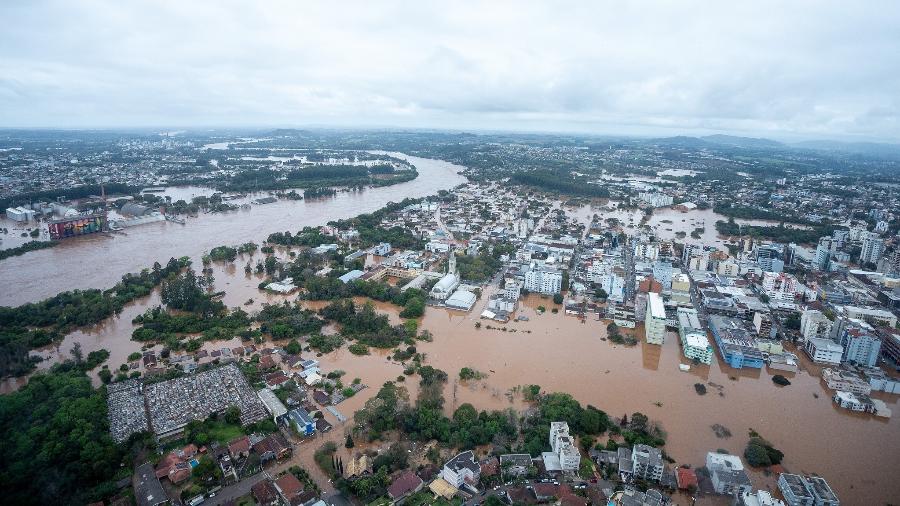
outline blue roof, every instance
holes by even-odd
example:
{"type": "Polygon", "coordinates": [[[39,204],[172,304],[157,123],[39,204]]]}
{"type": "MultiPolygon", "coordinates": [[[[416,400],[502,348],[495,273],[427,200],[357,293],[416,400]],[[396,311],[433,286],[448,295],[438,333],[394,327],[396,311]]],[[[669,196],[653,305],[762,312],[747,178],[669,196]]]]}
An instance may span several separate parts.
{"type": "Polygon", "coordinates": [[[296,423],[301,426],[305,426],[306,425],[315,423],[312,417],[305,409],[301,408],[295,408],[288,413],[288,416],[296,423]]]}

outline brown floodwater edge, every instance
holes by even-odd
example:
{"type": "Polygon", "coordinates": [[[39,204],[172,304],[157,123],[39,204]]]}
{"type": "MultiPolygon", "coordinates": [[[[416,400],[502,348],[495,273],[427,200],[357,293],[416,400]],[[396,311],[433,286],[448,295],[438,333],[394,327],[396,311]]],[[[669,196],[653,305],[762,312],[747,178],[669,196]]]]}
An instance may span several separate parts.
{"type": "Polygon", "coordinates": [[[124,234],[100,234],[64,240],[58,247],[32,252],[0,262],[0,306],[13,306],[41,300],[67,290],[113,286],[127,272],[137,272],[158,262],[164,264],[171,257],[189,256],[197,262],[204,253],[217,246],[264,240],[270,233],[282,231],[295,232],[305,226],[323,225],[332,220],[345,219],[382,208],[389,202],[399,202],[404,199],[429,196],[463,183],[467,180],[459,174],[464,168],[444,161],[391,153],[395,156],[406,159],[416,166],[419,176],[414,180],[389,186],[368,188],[361,191],[340,192],[332,197],[295,201],[283,199],[271,204],[253,206],[251,210],[225,213],[202,214],[188,220],[186,226],[166,221],[127,228],[124,234]]]}
{"type": "MultiPolygon", "coordinates": [[[[568,392],[583,404],[591,404],[616,417],[640,411],[659,423],[668,434],[666,450],[677,462],[701,466],[707,452],[721,448],[742,455],[751,427],[785,453],[784,467],[792,472],[816,473],[825,477],[847,504],[881,504],[900,496],[900,483],[893,479],[900,462],[900,428],[896,419],[887,420],[835,408],[820,378],[820,368],[801,357],[801,371],[786,375],[793,383],[785,388],[773,384],[770,377],[780,371],[729,368],[717,357],[711,366],[694,366],[687,372],[679,371],[679,364],[690,364],[681,353],[676,333],[670,332],[663,347],[641,343],[631,348],[606,341],[606,322],[551,313],[552,299],[533,294],[523,299],[519,313],[530,320],[501,324],[476,318],[494,288],[489,286],[471,313],[428,307],[419,327],[433,332],[434,342],[417,342],[417,350],[425,354],[426,362],[447,372],[451,379],[445,390],[447,414],[466,401],[481,409],[525,408],[521,397],[510,392],[521,384],[539,384],[545,392],[568,392]],[[460,368],[469,366],[487,374],[483,381],[458,382],[460,368]],[[734,434],[729,438],[718,438],[710,426],[720,423],[734,434]],[[707,385],[708,393],[700,397],[694,389],[695,382],[707,385]],[[549,311],[537,312],[541,304],[549,311]]],[[[142,343],[131,341],[131,318],[160,303],[155,294],[127,306],[122,314],[90,329],[70,333],[62,343],[37,352],[47,359],[41,369],[67,358],[76,341],[85,353],[103,348],[111,351],[109,367],[115,369],[133,352],[142,350],[142,343]]],[[[373,349],[370,355],[356,356],[345,348],[318,357],[324,370],[344,369],[348,378],[358,377],[370,387],[337,406],[349,418],[386,382],[402,376],[404,365],[390,360],[390,351],[373,349]]],[[[225,303],[253,312],[268,304],[297,298],[258,291],[259,276],[246,274],[238,267],[247,261],[241,257],[233,264],[213,264],[217,290],[226,290],[225,303]]],[[[309,442],[300,446],[295,462],[312,465],[312,453],[319,443],[309,442]]],[[[776,477],[753,471],[754,486],[774,490],[776,477]]],[[[336,429],[320,440],[340,440],[353,421],[341,425],[328,414],[336,429]]],[[[375,303],[377,309],[399,324],[399,309],[387,303],[375,303]]],[[[415,400],[417,379],[414,375],[403,382],[415,400]]],[[[899,396],[879,394],[896,413],[899,396]]],[[[204,343],[209,350],[238,344],[234,341],[204,343]]],[[[3,391],[10,391],[23,383],[21,379],[4,382],[3,391]]],[[[323,302],[303,302],[310,308],[322,307],[323,302]]],[[[640,325],[634,335],[642,336],[640,325]]]]}
{"type": "MultiPolygon", "coordinates": [[[[429,307],[419,326],[432,332],[435,341],[416,343],[429,364],[446,371],[451,379],[445,390],[447,413],[466,401],[481,409],[524,408],[521,398],[508,393],[518,385],[538,384],[546,391],[568,392],[583,404],[591,404],[616,417],[640,411],[661,424],[668,435],[666,450],[677,462],[701,466],[706,453],[720,448],[741,455],[751,427],[785,453],[784,467],[792,472],[816,473],[825,477],[846,504],[883,504],[900,498],[900,482],[894,478],[900,466],[900,422],[852,413],[835,407],[819,376],[821,369],[801,356],[801,371],[787,375],[793,384],[780,388],[770,380],[777,371],[729,368],[717,357],[711,366],[692,366],[689,372],[680,372],[679,364],[685,363],[676,334],[670,332],[663,347],[642,343],[630,348],[604,341],[606,322],[536,311],[538,304],[553,308],[552,300],[532,294],[523,301],[521,311],[530,321],[501,324],[483,321],[480,330],[474,326],[491,290],[490,286],[470,314],[429,307]],[[472,367],[489,375],[483,381],[462,383],[455,380],[461,367],[472,367]],[[721,423],[734,434],[729,438],[718,438],[710,427],[721,423]],[[706,383],[709,392],[701,397],[695,392],[694,383],[706,383]],[[508,330],[487,329],[486,324],[508,330]]],[[[293,202],[286,202],[288,216],[273,211],[272,223],[257,223],[276,207],[260,206],[245,214],[205,215],[190,225],[160,224],[174,227],[189,251],[168,249],[166,233],[138,240],[135,233],[125,237],[87,239],[49,251],[36,252],[0,263],[0,300],[37,300],[74,287],[111,286],[122,273],[148,266],[156,256],[163,260],[189,253],[199,266],[199,256],[212,246],[261,239],[272,230],[295,230],[306,224],[320,224],[339,217],[326,214],[330,208],[312,212],[317,218],[299,216],[293,202]],[[23,296],[9,280],[27,280],[29,275],[37,277],[35,283],[22,285],[23,296]],[[235,220],[236,232],[226,232],[228,227],[205,220],[235,220]],[[48,260],[62,263],[49,266],[47,275],[42,264],[48,260]],[[105,248],[125,245],[126,249],[106,252],[105,248]],[[164,241],[158,254],[154,237],[164,241]],[[57,257],[58,250],[72,253],[57,257]],[[23,272],[10,272],[10,265],[23,272]]],[[[359,377],[370,387],[337,406],[351,420],[340,426],[329,413],[325,416],[336,425],[331,433],[301,445],[292,461],[301,463],[317,475],[311,453],[325,439],[340,441],[352,423],[352,414],[377,392],[379,386],[402,375],[404,366],[389,359],[390,351],[373,349],[370,355],[356,356],[343,349],[318,357],[324,370],[343,369],[349,378],[359,377]]],[[[36,352],[47,359],[39,367],[43,370],[66,357],[77,342],[85,353],[100,349],[110,350],[109,368],[115,369],[143,345],[130,340],[133,317],[160,303],[157,293],[129,304],[121,314],[93,327],[69,334],[62,342],[36,352]]],[[[261,277],[244,274],[242,267],[250,257],[241,257],[233,264],[213,264],[217,290],[225,290],[225,304],[252,312],[264,304],[296,299],[292,296],[266,294],[256,289],[261,277]]],[[[375,188],[347,198],[338,208],[350,216],[384,206],[386,200],[347,210],[375,188]]],[[[690,232],[700,218],[672,210],[658,213],[690,232]]],[[[776,477],[753,471],[754,487],[774,490],[776,477]]],[[[21,386],[27,378],[5,380],[0,389],[5,393],[21,386]]],[[[399,323],[398,308],[382,303],[375,306],[399,323]]],[[[234,341],[204,343],[205,350],[237,345],[234,341]]],[[[898,396],[878,394],[897,413],[898,396]]],[[[403,382],[415,399],[417,378],[413,376],[403,382]]],[[[435,168],[455,177],[456,168],[448,164],[435,168]]],[[[604,215],[602,210],[586,208],[578,213],[604,215]]],[[[323,202],[310,202],[311,210],[323,202]]],[[[707,234],[714,225],[706,221],[707,234]]],[[[306,303],[315,308],[323,303],[306,303]]]]}

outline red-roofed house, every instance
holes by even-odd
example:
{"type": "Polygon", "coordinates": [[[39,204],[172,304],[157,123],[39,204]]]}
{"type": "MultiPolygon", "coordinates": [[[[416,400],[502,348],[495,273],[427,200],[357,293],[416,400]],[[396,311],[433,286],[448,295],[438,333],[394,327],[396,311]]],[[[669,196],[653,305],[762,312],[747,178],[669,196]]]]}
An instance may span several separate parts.
{"type": "Polygon", "coordinates": [[[267,370],[276,367],[276,364],[273,357],[270,355],[265,355],[260,357],[259,364],[259,368],[263,370],[267,370]]]}
{"type": "Polygon", "coordinates": [[[293,500],[301,494],[304,490],[303,484],[292,473],[288,473],[275,480],[274,485],[279,494],[284,502],[288,504],[292,504],[293,500]]]}
{"type": "Polygon", "coordinates": [[[278,492],[270,481],[266,480],[262,480],[251,488],[251,493],[259,506],[276,506],[279,502],[278,492]]]}
{"type": "Polygon", "coordinates": [[[698,485],[698,480],[696,474],[693,469],[681,467],[676,469],[676,481],[679,489],[686,490],[696,489],[698,485]]]}
{"type": "Polygon", "coordinates": [[[387,489],[388,496],[393,500],[397,501],[410,494],[418,491],[423,487],[423,482],[416,474],[409,470],[406,470],[397,477],[390,485],[387,489]]]}
{"type": "Polygon", "coordinates": [[[229,453],[233,459],[247,458],[249,455],[251,445],[249,437],[244,436],[231,441],[228,445],[229,453]]]}

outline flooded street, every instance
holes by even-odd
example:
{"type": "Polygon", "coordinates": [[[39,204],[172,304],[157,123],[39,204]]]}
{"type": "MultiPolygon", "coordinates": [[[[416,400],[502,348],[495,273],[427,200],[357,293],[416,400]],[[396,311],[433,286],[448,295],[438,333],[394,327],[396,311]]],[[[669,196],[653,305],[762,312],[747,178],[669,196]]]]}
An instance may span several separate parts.
{"type": "MultiPolygon", "coordinates": [[[[538,306],[554,307],[551,299],[529,295],[518,312],[530,321],[503,324],[477,319],[491,292],[490,286],[470,314],[429,307],[419,326],[432,332],[435,341],[415,344],[426,356],[426,363],[446,371],[450,378],[445,391],[447,414],[466,401],[481,409],[523,408],[521,397],[511,393],[518,385],[539,384],[545,392],[563,391],[616,417],[640,411],[661,424],[668,435],[665,449],[677,462],[701,466],[707,452],[721,448],[742,455],[751,427],[785,453],[783,465],[790,472],[823,474],[846,504],[882,504],[900,497],[900,481],[895,480],[900,464],[900,421],[855,414],[836,408],[819,377],[819,370],[800,353],[802,371],[787,375],[793,384],[783,388],[773,384],[768,370],[734,370],[722,364],[717,356],[711,366],[691,366],[689,373],[678,370],[684,360],[676,333],[670,332],[663,347],[641,344],[630,348],[605,341],[605,323],[589,317],[585,323],[574,317],[537,311],[538,306]],[[460,384],[457,378],[461,367],[470,367],[488,375],[484,380],[460,384]],[[711,430],[714,423],[728,428],[733,436],[721,439],[711,430]],[[707,395],[696,394],[694,383],[707,385],[707,395]]],[[[217,245],[262,240],[271,232],[297,229],[378,209],[389,201],[429,195],[463,182],[457,165],[407,156],[421,174],[415,181],[312,201],[283,201],[235,213],[202,215],[185,224],[157,223],[128,230],[128,235],[88,237],[0,262],[0,305],[16,305],[75,288],[110,287],[126,272],[133,272],[173,256],[191,255],[198,270],[202,253],[217,245]]],[[[402,376],[404,366],[389,359],[390,351],[372,349],[370,355],[356,357],[344,348],[317,358],[324,371],[344,370],[348,379],[359,377],[369,387],[336,407],[349,420],[341,424],[329,413],[325,414],[335,429],[300,445],[288,465],[300,462],[327,491],[326,482],[314,463],[312,453],[325,440],[335,441],[346,462],[350,454],[341,444],[356,412],[386,382],[402,376]]],[[[130,340],[135,316],[160,303],[157,293],[128,305],[122,314],[92,328],[71,333],[60,343],[34,352],[47,360],[38,365],[41,370],[69,357],[76,342],[84,354],[101,349],[110,350],[109,368],[114,371],[143,345],[130,340]]],[[[243,266],[262,257],[259,252],[254,256],[242,255],[232,264],[213,263],[216,290],[225,290],[224,304],[254,312],[266,303],[296,300],[294,295],[267,294],[258,290],[261,275],[245,275],[243,266]]],[[[671,209],[656,210],[648,224],[669,240],[680,230],[689,235],[696,228],[705,228],[700,242],[719,242],[713,224],[722,217],[709,210],[684,213],[671,209]]],[[[620,210],[609,212],[587,206],[572,212],[587,222],[592,214],[617,218],[632,230],[637,229],[642,213],[620,210]]],[[[754,487],[774,489],[776,477],[753,471],[754,487]]],[[[377,309],[390,315],[392,323],[400,323],[398,307],[376,302],[377,309]]],[[[237,340],[204,343],[205,350],[238,345],[237,340]]],[[[404,382],[414,402],[418,378],[412,375],[404,382]]],[[[4,381],[4,393],[23,385],[24,378],[4,381]]],[[[897,414],[898,395],[882,397],[897,414]]],[[[309,301],[305,305],[315,310],[326,303],[309,301]]]]}
{"type": "MultiPolygon", "coordinates": [[[[715,227],[716,221],[728,221],[728,217],[714,212],[713,209],[681,211],[672,207],[656,208],[646,224],[661,240],[674,240],[689,244],[712,245],[723,248],[727,238],[719,237],[715,227]],[[700,228],[699,239],[692,237],[691,233],[700,228]]],[[[578,218],[582,222],[589,226],[592,215],[597,214],[605,224],[609,224],[608,220],[615,219],[627,234],[635,234],[639,230],[644,213],[641,209],[619,209],[614,202],[610,202],[605,206],[601,205],[567,208],[567,213],[578,218]]],[[[778,222],[754,219],[735,219],[736,223],[744,225],[767,226],[776,226],[778,222]]],[[[787,226],[800,229],[809,227],[788,223],[787,226]]]]}
{"type": "Polygon", "coordinates": [[[43,299],[64,291],[79,288],[107,288],[112,286],[126,273],[149,267],[155,262],[165,263],[170,257],[191,256],[197,265],[203,253],[218,245],[232,245],[248,241],[262,242],[270,233],[281,231],[295,232],[305,226],[323,225],[329,221],[348,218],[379,209],[389,202],[432,195],[465,182],[465,178],[456,173],[463,168],[447,162],[393,153],[416,166],[420,176],[408,182],[354,192],[340,192],[334,197],[296,201],[280,200],[272,204],[253,206],[251,210],[201,215],[188,219],[186,226],[168,222],[153,223],[127,229],[126,234],[96,235],[66,240],[57,247],[34,252],[0,261],[0,306],[14,306],[43,299]]]}

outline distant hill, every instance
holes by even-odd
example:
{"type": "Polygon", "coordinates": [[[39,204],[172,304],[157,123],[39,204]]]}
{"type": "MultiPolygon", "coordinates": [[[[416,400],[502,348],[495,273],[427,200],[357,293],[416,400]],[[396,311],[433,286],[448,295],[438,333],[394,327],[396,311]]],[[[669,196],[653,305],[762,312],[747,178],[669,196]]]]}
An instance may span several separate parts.
{"type": "Polygon", "coordinates": [[[756,138],[716,134],[699,138],[707,142],[715,144],[746,148],[770,148],[782,149],[788,147],[780,142],[764,138],[756,138]]]}
{"type": "Polygon", "coordinates": [[[700,137],[678,136],[654,139],[649,140],[654,144],[671,147],[694,148],[710,148],[727,146],[748,149],[789,149],[786,145],[773,140],[762,138],[753,138],[718,134],[700,137]]]}
{"type": "Polygon", "coordinates": [[[661,146],[689,148],[697,149],[702,148],[708,148],[713,145],[700,138],[688,136],[675,136],[673,137],[666,137],[653,139],[649,139],[643,142],[661,146]]]}
{"type": "Polygon", "coordinates": [[[873,156],[880,156],[894,158],[900,158],[900,145],[896,144],[868,142],[849,142],[822,140],[812,140],[794,143],[790,146],[801,149],[808,149],[820,151],[834,151],[857,154],[863,154],[873,156]]]}

